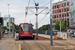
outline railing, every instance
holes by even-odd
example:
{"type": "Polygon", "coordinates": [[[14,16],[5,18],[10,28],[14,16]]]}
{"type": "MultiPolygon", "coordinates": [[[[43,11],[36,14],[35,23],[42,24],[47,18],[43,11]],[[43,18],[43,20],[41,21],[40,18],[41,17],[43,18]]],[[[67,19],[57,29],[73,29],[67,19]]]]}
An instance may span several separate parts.
{"type": "MultiPolygon", "coordinates": [[[[38,34],[43,34],[50,35],[50,31],[46,30],[40,30],[39,29],[38,34]]],[[[53,30],[53,34],[54,36],[57,35],[58,30],[53,30]]],[[[33,30],[33,33],[36,33],[36,30],[33,30]]]]}

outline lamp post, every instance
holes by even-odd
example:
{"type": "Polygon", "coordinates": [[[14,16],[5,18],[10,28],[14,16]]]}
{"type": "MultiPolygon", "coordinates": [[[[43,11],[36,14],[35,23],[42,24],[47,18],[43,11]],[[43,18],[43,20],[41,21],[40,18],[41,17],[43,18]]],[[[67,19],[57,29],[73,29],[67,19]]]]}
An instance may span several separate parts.
{"type": "Polygon", "coordinates": [[[7,4],[8,6],[8,11],[9,23],[9,43],[11,43],[10,40],[10,20],[9,9],[9,5],[11,4],[7,4]]]}
{"type": "Polygon", "coordinates": [[[35,2],[35,4],[36,8],[35,6],[36,10],[36,15],[35,13],[36,17],[36,39],[38,39],[38,8],[39,4],[38,3],[36,4],[35,2]]]}

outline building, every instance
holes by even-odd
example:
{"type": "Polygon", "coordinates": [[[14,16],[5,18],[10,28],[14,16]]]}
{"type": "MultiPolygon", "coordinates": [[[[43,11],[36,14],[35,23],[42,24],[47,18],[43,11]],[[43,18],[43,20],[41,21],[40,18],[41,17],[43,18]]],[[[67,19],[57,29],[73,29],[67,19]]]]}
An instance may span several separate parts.
{"type": "Polygon", "coordinates": [[[56,3],[53,3],[53,25],[54,25],[56,21],[62,19],[60,20],[65,20],[69,19],[70,22],[70,4],[69,0],[62,0],[64,1],[60,1],[56,3]]]}
{"type": "MultiPolygon", "coordinates": [[[[8,28],[9,18],[9,17],[5,17],[7,16],[3,17],[4,22],[3,26],[7,26],[8,28]]],[[[16,20],[12,17],[10,17],[10,21],[12,23],[16,22],[14,21],[16,20]]]]}
{"type": "Polygon", "coordinates": [[[70,2],[70,6],[71,4],[70,9],[70,25],[75,25],[75,0],[69,0],[70,2]]]}

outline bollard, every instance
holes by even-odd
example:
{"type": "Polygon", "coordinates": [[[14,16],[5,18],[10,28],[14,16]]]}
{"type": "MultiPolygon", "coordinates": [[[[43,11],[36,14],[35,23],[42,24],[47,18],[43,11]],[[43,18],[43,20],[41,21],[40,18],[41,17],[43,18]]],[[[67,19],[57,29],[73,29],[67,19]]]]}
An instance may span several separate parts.
{"type": "Polygon", "coordinates": [[[55,39],[57,40],[58,36],[59,35],[55,35],[55,39]]]}

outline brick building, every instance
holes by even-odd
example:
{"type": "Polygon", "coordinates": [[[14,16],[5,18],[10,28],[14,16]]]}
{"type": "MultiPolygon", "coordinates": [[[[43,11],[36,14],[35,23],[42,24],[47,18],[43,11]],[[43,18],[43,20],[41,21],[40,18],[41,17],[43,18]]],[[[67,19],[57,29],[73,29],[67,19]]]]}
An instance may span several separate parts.
{"type": "Polygon", "coordinates": [[[62,19],[60,20],[65,20],[69,19],[70,22],[70,4],[69,0],[64,0],[56,3],[53,3],[53,25],[54,25],[56,21],[62,19]]]}

